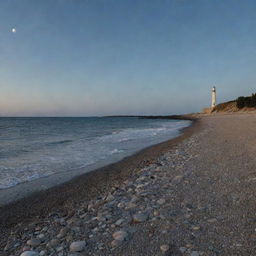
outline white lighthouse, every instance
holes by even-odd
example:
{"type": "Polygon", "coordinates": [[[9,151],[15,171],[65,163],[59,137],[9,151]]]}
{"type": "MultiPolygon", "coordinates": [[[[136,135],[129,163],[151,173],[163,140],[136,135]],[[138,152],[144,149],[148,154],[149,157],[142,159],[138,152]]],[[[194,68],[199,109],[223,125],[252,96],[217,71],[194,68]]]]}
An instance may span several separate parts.
{"type": "Polygon", "coordinates": [[[211,107],[214,108],[216,105],[216,88],[215,85],[212,89],[212,103],[211,107]]]}

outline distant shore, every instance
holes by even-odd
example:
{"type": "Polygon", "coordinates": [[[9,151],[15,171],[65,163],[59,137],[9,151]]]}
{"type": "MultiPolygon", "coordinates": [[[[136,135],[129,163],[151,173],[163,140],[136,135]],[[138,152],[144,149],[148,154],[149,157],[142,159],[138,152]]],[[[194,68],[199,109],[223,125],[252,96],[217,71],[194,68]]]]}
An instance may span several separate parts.
{"type": "Polygon", "coordinates": [[[125,117],[135,117],[143,119],[161,119],[178,120],[189,120],[194,121],[196,118],[196,114],[187,114],[185,115],[137,115],[121,115],[105,116],[106,117],[112,118],[125,117]]]}

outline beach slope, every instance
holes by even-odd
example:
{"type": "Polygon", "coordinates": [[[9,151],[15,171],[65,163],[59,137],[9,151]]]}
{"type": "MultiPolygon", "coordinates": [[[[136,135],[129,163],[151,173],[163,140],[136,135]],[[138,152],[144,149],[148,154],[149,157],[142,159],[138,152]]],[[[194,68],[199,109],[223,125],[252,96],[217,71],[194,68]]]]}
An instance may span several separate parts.
{"type": "Polygon", "coordinates": [[[164,149],[151,161],[145,163],[125,177],[125,180],[120,179],[113,185],[98,193],[97,197],[90,200],[81,198],[68,208],[66,203],[63,199],[63,208],[59,207],[49,213],[27,218],[24,223],[20,218],[16,226],[13,219],[2,215],[6,221],[12,220],[12,226],[5,225],[7,238],[3,237],[5,248],[2,255],[20,255],[29,240],[30,248],[44,255],[182,255],[198,256],[203,255],[246,256],[256,255],[256,145],[255,141],[256,119],[256,114],[220,114],[201,118],[194,132],[173,144],[165,145],[164,149]],[[75,241],[85,241],[74,244],[75,241]]]}

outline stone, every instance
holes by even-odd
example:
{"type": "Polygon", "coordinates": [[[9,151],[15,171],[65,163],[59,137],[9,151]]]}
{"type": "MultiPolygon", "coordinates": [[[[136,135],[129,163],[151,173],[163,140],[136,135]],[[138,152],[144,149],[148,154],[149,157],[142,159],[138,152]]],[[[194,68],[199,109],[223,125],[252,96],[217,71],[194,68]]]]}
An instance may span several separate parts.
{"type": "Polygon", "coordinates": [[[39,256],[39,254],[37,252],[33,251],[27,251],[23,252],[20,256],[39,256]]]}
{"type": "Polygon", "coordinates": [[[55,249],[57,250],[55,251],[60,252],[64,250],[63,246],[60,246],[55,249]]]}
{"type": "Polygon", "coordinates": [[[192,229],[196,231],[200,230],[200,226],[196,226],[192,227],[192,229]]]}
{"type": "Polygon", "coordinates": [[[72,242],[70,246],[70,251],[73,252],[80,252],[84,250],[86,245],[86,242],[84,241],[74,241],[76,242],[72,242]]]}
{"type": "Polygon", "coordinates": [[[148,219],[148,215],[141,213],[136,213],[138,214],[134,214],[133,217],[133,222],[138,223],[140,223],[146,221],[148,219]]]}
{"type": "Polygon", "coordinates": [[[45,256],[46,255],[46,251],[42,250],[43,251],[40,251],[39,255],[41,256],[45,256]]]}
{"type": "Polygon", "coordinates": [[[122,218],[118,220],[115,222],[115,225],[120,226],[124,221],[124,219],[122,218]]]}
{"type": "Polygon", "coordinates": [[[158,202],[157,203],[160,205],[166,204],[165,203],[165,199],[160,199],[156,201],[158,202]]]}
{"type": "Polygon", "coordinates": [[[188,249],[185,247],[180,247],[179,250],[183,253],[188,249]]]}
{"type": "Polygon", "coordinates": [[[33,247],[39,246],[38,245],[42,242],[38,239],[32,238],[34,239],[31,239],[27,241],[27,245],[29,245],[33,247]]]}
{"type": "Polygon", "coordinates": [[[116,240],[123,241],[127,239],[128,237],[128,233],[125,231],[124,231],[120,230],[122,231],[117,231],[111,236],[116,240]]]}
{"type": "Polygon", "coordinates": [[[165,252],[169,251],[170,247],[168,245],[164,244],[160,246],[161,251],[164,252],[165,252]]]}
{"type": "Polygon", "coordinates": [[[218,220],[215,218],[211,218],[213,219],[208,219],[207,222],[212,223],[216,222],[218,220]]]}
{"type": "Polygon", "coordinates": [[[44,241],[45,237],[45,235],[43,234],[39,234],[38,237],[40,240],[44,241]]]}
{"type": "Polygon", "coordinates": [[[115,199],[113,195],[111,194],[109,194],[106,199],[106,201],[111,201],[115,199]]]}

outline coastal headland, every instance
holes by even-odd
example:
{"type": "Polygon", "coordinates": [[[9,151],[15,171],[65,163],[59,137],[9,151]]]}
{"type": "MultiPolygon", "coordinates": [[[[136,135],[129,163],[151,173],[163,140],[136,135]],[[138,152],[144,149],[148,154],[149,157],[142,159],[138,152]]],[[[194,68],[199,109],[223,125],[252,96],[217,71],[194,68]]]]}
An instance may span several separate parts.
{"type": "Polygon", "coordinates": [[[1,255],[21,255],[24,250],[26,255],[68,255],[72,256],[93,255],[181,255],[198,256],[202,255],[247,256],[256,255],[256,206],[255,202],[256,194],[256,149],[255,142],[256,114],[218,114],[199,116],[191,127],[185,129],[180,137],[148,148],[117,163],[105,167],[74,179],[62,185],[38,193],[0,208],[1,248],[1,255]]]}

